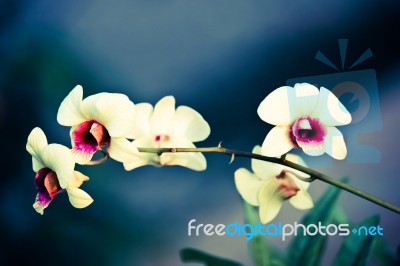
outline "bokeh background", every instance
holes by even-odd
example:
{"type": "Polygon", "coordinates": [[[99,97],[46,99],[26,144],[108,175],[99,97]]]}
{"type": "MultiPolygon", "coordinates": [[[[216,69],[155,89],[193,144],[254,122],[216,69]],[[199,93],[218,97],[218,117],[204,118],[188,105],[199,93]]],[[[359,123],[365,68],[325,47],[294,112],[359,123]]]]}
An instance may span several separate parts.
{"type": "MultiPolygon", "coordinates": [[[[271,127],[259,119],[256,112],[259,103],[269,92],[294,78],[339,73],[346,70],[334,70],[313,58],[319,49],[336,65],[341,65],[337,39],[349,39],[346,60],[347,67],[369,47],[374,56],[351,70],[375,69],[379,97],[370,100],[381,103],[379,121],[373,119],[369,122],[381,124],[374,131],[359,132],[358,141],[375,147],[380,153],[379,161],[374,163],[333,162],[331,166],[316,168],[334,177],[349,176],[351,184],[400,206],[399,187],[398,133],[400,121],[400,48],[398,18],[400,7],[397,1],[343,0],[317,2],[308,0],[290,1],[248,1],[232,0],[210,1],[52,1],[46,0],[32,1],[0,1],[0,131],[2,143],[0,201],[1,265],[181,265],[178,251],[185,247],[193,247],[251,265],[244,237],[187,237],[187,222],[194,218],[200,223],[230,223],[243,220],[242,201],[234,186],[233,173],[238,167],[249,167],[250,160],[239,158],[229,165],[229,157],[217,154],[207,154],[208,168],[205,172],[195,172],[180,167],[158,168],[147,166],[127,173],[120,164],[111,161],[96,167],[78,166],[80,170],[92,178],[83,188],[96,200],[88,208],[80,210],[71,207],[66,194],[58,195],[41,217],[32,208],[35,196],[31,158],[25,149],[27,136],[33,127],[39,126],[46,132],[49,142],[69,145],[68,128],[57,125],[56,116],[59,104],[75,85],[82,84],[85,96],[104,91],[125,93],[135,102],[155,103],[165,95],[174,95],[178,105],[188,105],[199,111],[211,126],[211,136],[198,146],[215,146],[221,141],[227,147],[249,151],[257,144],[261,144],[271,127]]],[[[358,222],[373,214],[380,214],[385,239],[394,253],[400,243],[399,215],[343,191],[339,203],[351,221],[358,222]]],[[[275,220],[290,224],[299,220],[304,213],[286,204],[275,220]]],[[[328,266],[336,254],[340,239],[331,239],[322,263],[328,266]]],[[[321,197],[326,185],[316,181],[309,189],[314,199],[321,197]]],[[[286,243],[272,237],[269,242],[283,251],[286,243]]]]}

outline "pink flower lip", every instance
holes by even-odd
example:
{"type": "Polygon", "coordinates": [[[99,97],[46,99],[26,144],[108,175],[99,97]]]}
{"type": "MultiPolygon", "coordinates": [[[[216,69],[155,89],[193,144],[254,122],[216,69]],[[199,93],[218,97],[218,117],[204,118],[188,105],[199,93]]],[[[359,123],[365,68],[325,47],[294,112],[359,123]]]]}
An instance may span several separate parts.
{"type": "Polygon", "coordinates": [[[74,149],[78,151],[82,151],[89,154],[93,154],[97,150],[101,148],[99,147],[110,145],[111,138],[106,128],[95,120],[89,120],[91,121],[86,121],[77,126],[75,130],[72,133],[72,137],[74,144],[74,149]]]}
{"type": "Polygon", "coordinates": [[[50,169],[46,167],[41,169],[37,172],[37,173],[34,180],[34,183],[38,191],[38,196],[37,194],[36,202],[43,206],[47,206],[56,195],[59,192],[63,190],[60,186],[56,173],[50,169]]]}
{"type": "Polygon", "coordinates": [[[318,118],[312,118],[308,116],[304,116],[295,120],[289,131],[290,137],[293,142],[297,147],[300,146],[304,148],[315,149],[321,148],[325,137],[327,132],[325,126],[320,122],[318,118]]]}

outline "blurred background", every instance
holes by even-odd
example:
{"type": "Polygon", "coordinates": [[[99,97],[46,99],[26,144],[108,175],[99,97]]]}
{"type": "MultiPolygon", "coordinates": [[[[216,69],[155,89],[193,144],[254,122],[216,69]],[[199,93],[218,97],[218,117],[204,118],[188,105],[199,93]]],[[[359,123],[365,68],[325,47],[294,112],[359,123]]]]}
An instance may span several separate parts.
{"type": "MultiPolygon", "coordinates": [[[[233,174],[238,167],[250,167],[249,159],[238,158],[229,166],[229,156],[207,153],[208,169],[201,173],[178,167],[158,168],[147,166],[126,173],[121,164],[111,161],[96,167],[77,166],[79,170],[92,178],[82,186],[95,200],[87,209],[73,209],[65,193],[57,196],[41,217],[32,208],[36,193],[30,155],[25,150],[27,136],[34,127],[42,127],[51,143],[70,145],[68,128],[58,125],[56,119],[59,104],[75,85],[82,84],[85,96],[103,91],[125,93],[134,103],[147,102],[154,104],[165,95],[174,95],[178,105],[188,105],[200,112],[211,126],[211,136],[197,146],[215,146],[221,141],[225,147],[248,151],[263,141],[271,126],[260,120],[256,112],[258,105],[269,92],[293,79],[323,75],[320,81],[332,74],[371,69],[376,73],[370,99],[376,105],[364,119],[364,124],[375,124],[371,129],[355,128],[353,142],[348,144],[349,155],[355,142],[369,145],[376,150],[374,160],[333,162],[312,166],[334,177],[350,176],[350,184],[399,206],[399,196],[398,139],[400,104],[400,48],[398,18],[400,7],[397,1],[341,0],[318,2],[308,0],[290,1],[247,1],[233,0],[211,1],[51,1],[47,0],[31,1],[0,1],[0,131],[3,149],[0,194],[2,248],[0,252],[0,265],[181,265],[178,252],[185,247],[193,247],[251,265],[244,237],[188,237],[186,224],[193,218],[199,223],[227,224],[236,221],[243,222],[243,205],[234,185],[233,174]],[[337,39],[348,39],[346,60],[343,69],[337,39]],[[374,56],[349,70],[349,66],[369,48],[374,56]],[[323,64],[314,58],[319,50],[339,69],[323,64]]],[[[356,223],[373,214],[380,214],[385,239],[394,253],[400,243],[400,215],[343,191],[338,202],[350,219],[356,223]]],[[[304,213],[286,204],[274,222],[292,223],[299,220],[304,213]]],[[[324,265],[329,265],[337,252],[339,239],[331,239],[324,258],[324,265]]],[[[316,180],[309,189],[314,199],[319,199],[327,186],[316,180]]],[[[272,237],[269,242],[284,252],[286,243],[272,237]]],[[[353,108],[355,112],[363,103],[360,99],[353,108]]]]}

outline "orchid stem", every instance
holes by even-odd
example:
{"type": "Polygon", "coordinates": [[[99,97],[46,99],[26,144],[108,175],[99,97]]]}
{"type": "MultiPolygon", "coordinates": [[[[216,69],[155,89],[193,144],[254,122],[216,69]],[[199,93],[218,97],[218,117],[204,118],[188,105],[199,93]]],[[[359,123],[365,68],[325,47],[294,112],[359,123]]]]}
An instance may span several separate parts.
{"type": "Polygon", "coordinates": [[[237,157],[245,157],[265,161],[279,164],[290,167],[305,173],[311,176],[308,181],[302,178],[300,179],[307,182],[311,182],[316,179],[347,191],[360,197],[372,202],[385,208],[392,211],[400,214],[400,208],[392,204],[378,198],[357,188],[354,187],[314,170],[294,163],[287,160],[283,157],[279,158],[269,157],[249,152],[241,151],[234,150],[225,148],[219,146],[217,147],[186,148],[138,148],[139,152],[155,153],[160,154],[165,153],[188,152],[217,153],[221,153],[237,157]]]}

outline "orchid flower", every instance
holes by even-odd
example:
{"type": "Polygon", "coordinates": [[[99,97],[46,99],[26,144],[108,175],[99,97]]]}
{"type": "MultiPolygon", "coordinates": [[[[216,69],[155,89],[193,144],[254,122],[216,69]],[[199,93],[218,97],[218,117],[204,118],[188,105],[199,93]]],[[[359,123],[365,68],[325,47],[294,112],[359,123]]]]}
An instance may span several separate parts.
{"type": "Polygon", "coordinates": [[[351,115],[333,93],[322,86],[319,91],[318,88],[310,84],[304,83],[298,83],[294,87],[284,86],[277,89],[271,93],[263,100],[258,108],[258,114],[263,121],[276,126],[269,132],[264,141],[262,147],[262,153],[267,156],[273,157],[277,157],[290,151],[292,148],[301,147],[306,154],[313,156],[321,155],[325,152],[334,158],[340,160],[346,157],[347,151],[343,136],[344,135],[335,127],[351,123],[351,115]]]}
{"type": "MultiPolygon", "coordinates": [[[[302,210],[312,208],[313,202],[307,190],[309,183],[299,180],[296,176],[307,178],[311,176],[297,170],[282,165],[255,159],[251,159],[251,164],[254,174],[243,167],[235,171],[235,184],[239,193],[245,201],[254,206],[259,206],[259,211],[260,221],[265,224],[275,218],[279,211],[284,201],[287,200],[295,207],[302,210]]],[[[286,159],[297,164],[305,166],[304,162],[299,156],[292,154],[286,154],[286,159]]],[[[261,150],[260,145],[253,148],[253,153],[261,154],[261,150]]]]}
{"type": "Polygon", "coordinates": [[[130,101],[126,95],[117,93],[99,93],[88,97],[82,100],[83,94],[83,88],[78,84],[69,94],[60,105],[57,116],[57,120],[59,124],[72,127],[70,132],[72,144],[76,162],[80,164],[85,164],[89,162],[95,152],[105,146],[110,157],[120,162],[130,160],[132,156],[138,152],[131,142],[126,139],[126,135],[133,130],[135,114],[134,104],[130,101]]]}
{"type": "Polygon", "coordinates": [[[74,171],[75,164],[73,156],[70,149],[59,144],[48,144],[47,139],[43,131],[38,127],[33,129],[28,137],[26,148],[32,157],[32,163],[34,172],[36,172],[34,183],[38,191],[35,202],[33,206],[38,213],[43,214],[44,210],[59,192],[66,191],[68,195],[70,203],[76,208],[84,208],[91,204],[93,200],[88,194],[79,188],[83,182],[90,179],[78,171],[74,171]]]}
{"type": "MultiPolygon", "coordinates": [[[[130,137],[134,139],[133,144],[136,147],[151,148],[195,148],[194,142],[201,141],[207,138],[210,133],[210,127],[200,114],[191,108],[186,106],[180,106],[175,110],[175,98],[172,96],[166,96],[159,101],[154,107],[148,103],[140,103],[136,105],[136,114],[135,125],[130,137]]],[[[203,154],[198,152],[178,153],[163,153],[159,155],[152,153],[141,152],[137,158],[128,162],[124,162],[124,166],[126,170],[131,170],[138,167],[146,165],[178,165],[199,171],[206,169],[206,160],[203,154]]]]}

